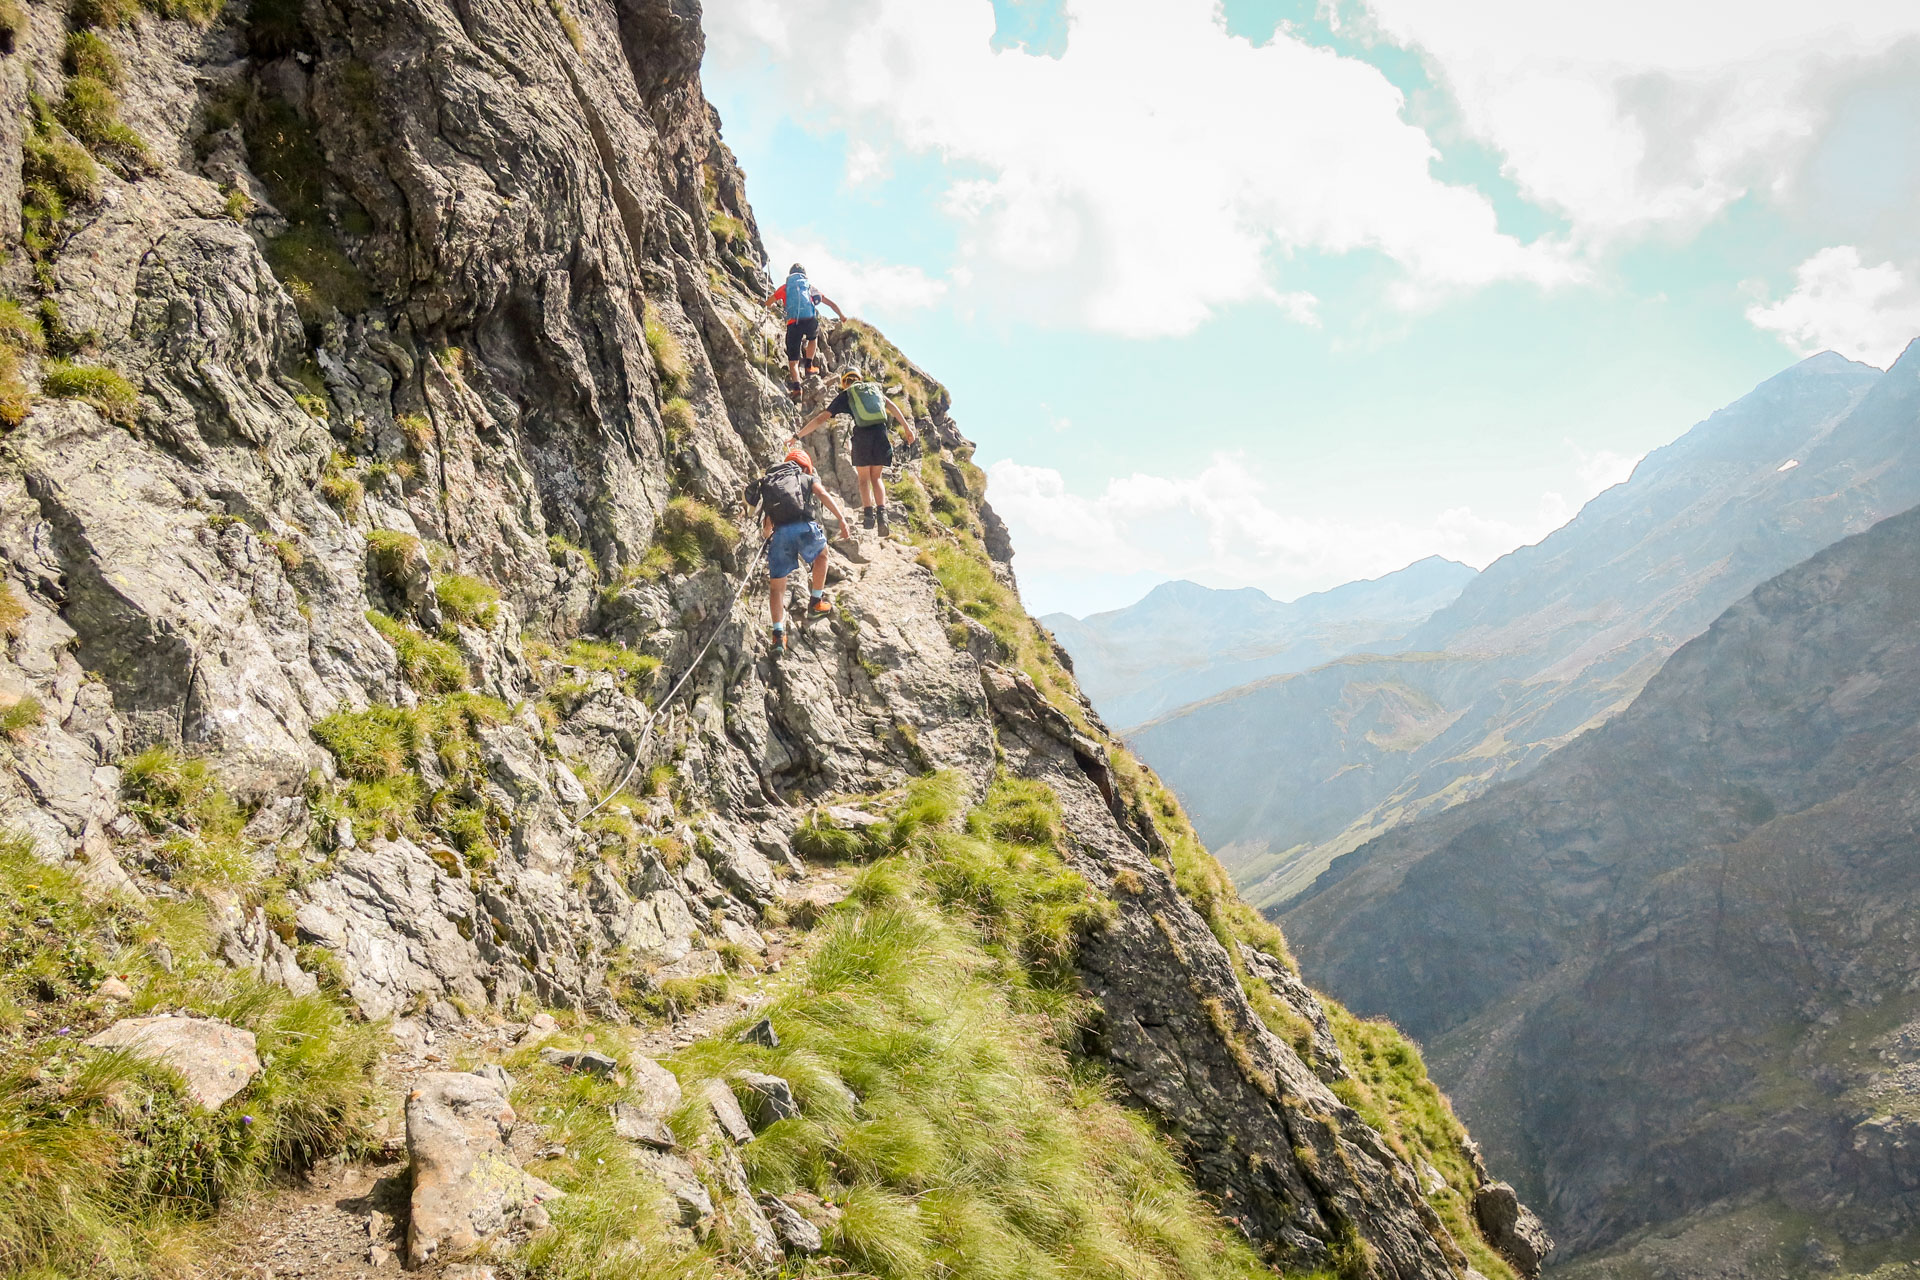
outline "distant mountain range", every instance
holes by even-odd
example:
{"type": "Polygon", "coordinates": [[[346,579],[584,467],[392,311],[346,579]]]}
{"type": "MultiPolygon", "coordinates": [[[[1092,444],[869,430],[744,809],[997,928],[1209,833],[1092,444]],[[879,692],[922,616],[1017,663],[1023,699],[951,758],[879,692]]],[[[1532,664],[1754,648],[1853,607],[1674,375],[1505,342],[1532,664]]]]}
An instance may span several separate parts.
{"type": "MultiPolygon", "coordinates": [[[[1429,1065],[1494,1158],[1545,1213],[1569,1260],[1555,1275],[1590,1280],[1701,1277],[1777,1280],[1814,1275],[1909,1276],[1920,1231],[1920,617],[1920,508],[1881,522],[1762,584],[1672,656],[1621,715],[1550,756],[1537,770],[1443,813],[1404,825],[1336,860],[1282,919],[1306,977],[1364,1014],[1385,1015],[1426,1043],[1429,1065]]],[[[1868,423],[1920,437],[1920,378],[1897,364],[1850,416],[1852,468],[1895,492],[1890,456],[1869,449],[1868,423]]],[[[1810,516],[1822,509],[1808,491],[1771,509],[1810,516]]],[[[1678,555],[1660,563],[1686,583],[1701,563],[1678,555]]],[[[1455,614],[1485,620],[1499,613],[1463,599],[1455,614]]],[[[1844,489],[1826,505],[1850,509],[1857,491],[1844,489]]],[[[1510,636],[1511,621],[1465,634],[1510,636]]],[[[1826,466],[1817,447],[1797,471],[1826,466]]]]}
{"type": "Polygon", "coordinates": [[[1135,747],[1180,793],[1199,829],[1256,904],[1275,907],[1307,887],[1333,858],[1410,819],[1439,811],[1536,766],[1558,747],[1625,708],[1669,655],[1760,582],[1840,539],[1920,501],[1920,441],[1910,397],[1920,359],[1911,351],[1887,373],[1828,353],[1800,362],[1644,459],[1630,479],[1593,499],[1567,527],[1496,562],[1379,656],[1344,656],[1317,668],[1243,685],[1169,712],[1129,733],[1135,747]]]}
{"type": "Polygon", "coordinates": [[[1041,618],[1071,655],[1078,680],[1105,720],[1116,726],[1136,725],[1180,706],[1265,677],[1301,671],[1353,652],[1391,652],[1415,626],[1455,599],[1476,574],[1471,567],[1435,556],[1374,580],[1358,581],[1282,604],[1256,589],[1218,590],[1187,581],[1163,583],[1134,605],[1081,618],[1056,613],[1041,618]]]}

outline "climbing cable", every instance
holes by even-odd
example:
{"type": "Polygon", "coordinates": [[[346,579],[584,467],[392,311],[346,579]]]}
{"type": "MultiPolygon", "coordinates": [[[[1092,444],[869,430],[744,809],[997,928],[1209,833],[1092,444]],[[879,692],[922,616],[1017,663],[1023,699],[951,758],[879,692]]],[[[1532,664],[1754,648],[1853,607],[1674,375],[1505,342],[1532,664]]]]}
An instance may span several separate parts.
{"type": "Polygon", "coordinates": [[[740,583],[707,636],[677,681],[655,705],[641,725],[632,757],[620,780],[579,821],[584,822],[621,793],[630,781],[646,749],[647,738],[655,721],[668,708],[694,672],[698,669],[715,640],[730,618],[732,610],[756,576],[756,570],[763,562],[770,537],[764,539],[741,577],[740,583]]]}

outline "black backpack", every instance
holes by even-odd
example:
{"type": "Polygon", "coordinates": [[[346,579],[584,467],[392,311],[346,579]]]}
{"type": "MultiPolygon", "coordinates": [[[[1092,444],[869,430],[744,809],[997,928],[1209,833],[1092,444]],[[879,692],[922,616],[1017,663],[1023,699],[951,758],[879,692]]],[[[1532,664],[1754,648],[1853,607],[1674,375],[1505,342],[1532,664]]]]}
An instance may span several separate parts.
{"type": "Polygon", "coordinates": [[[813,518],[811,507],[812,491],[811,477],[796,463],[782,462],[768,471],[759,482],[759,498],[762,509],[776,527],[797,523],[810,522],[813,518]]]}

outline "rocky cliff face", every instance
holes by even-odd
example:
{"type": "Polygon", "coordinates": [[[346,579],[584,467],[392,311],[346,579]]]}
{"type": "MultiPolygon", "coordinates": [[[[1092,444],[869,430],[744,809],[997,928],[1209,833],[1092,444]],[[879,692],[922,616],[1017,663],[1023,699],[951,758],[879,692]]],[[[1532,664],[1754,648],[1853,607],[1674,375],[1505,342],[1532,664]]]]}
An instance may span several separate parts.
{"type": "MultiPolygon", "coordinates": [[[[1234,900],[1152,777],[1120,756],[1014,595],[1007,543],[940,387],[864,325],[836,334],[834,357],[881,371],[920,418],[928,452],[896,477],[909,536],[835,546],[836,606],[777,661],[767,652],[757,554],[738,495],[790,430],[752,213],[699,83],[699,8],[686,0],[338,4],[259,0],[242,14],[169,3],[13,10],[0,169],[10,179],[0,512],[5,581],[5,822],[125,920],[74,945],[126,947],[167,903],[208,917],[207,948],[261,986],[392,1025],[417,1070],[436,1030],[488,1054],[542,1007],[604,1045],[777,962],[767,936],[829,904],[794,892],[836,823],[873,824],[929,776],[976,802],[1009,779],[1038,786],[1059,822],[1017,827],[1063,865],[1045,892],[1073,894],[1071,1051],[1092,1101],[1120,1095],[1170,1137],[1219,1237],[1198,1253],[1153,1255],[1155,1274],[1199,1274],[1246,1243],[1274,1265],[1406,1279],[1504,1271],[1472,1223],[1485,1172],[1403,1043],[1326,1011],[1273,953],[1283,945],[1234,900]]],[[[405,1126],[441,1226],[407,1238],[416,1260],[511,1223],[539,1232],[556,1181],[577,1204],[594,1193],[567,1146],[517,1152],[509,1075],[417,1078],[405,1126]],[[486,1212],[440,1203],[446,1169],[500,1170],[486,1212]]],[[[795,1183],[717,1101],[712,1119],[676,1119],[690,1155],[641,1179],[678,1206],[657,1233],[725,1266],[776,1267],[781,1249],[754,1197],[795,1183]]],[[[91,958],[31,987],[16,1050],[45,1056],[128,1000],[148,1006],[198,972],[155,934],[109,989],[91,958]]],[[[823,1246],[886,1274],[918,1274],[859,1230],[861,1196],[925,1191],[883,1160],[809,1173],[813,1190],[854,1198],[823,1246]]],[[[816,1125],[863,1123],[888,1142],[891,1096],[823,1078],[797,1088],[816,1125]]],[[[236,996],[205,974],[231,1019],[260,1026],[264,1089],[313,1052],[261,1020],[283,995],[236,996]]],[[[9,1268],[65,1257],[58,1228],[0,1248],[9,1268]]],[[[627,1063],[582,1048],[515,1069],[609,1073],[627,1063]]],[[[246,1147],[254,1159],[311,1160],[329,1127],[309,1122],[284,1150],[246,1147]]],[[[843,424],[815,451],[830,482],[850,493],[843,424]]],[[[58,949],[22,872],[21,938],[58,949]]],[[[102,1141],[138,1155],[157,1138],[101,1114],[102,1141]]],[[[906,1199],[893,1226],[963,1247],[906,1199]]],[[[561,1274],[565,1243],[524,1255],[533,1274],[561,1274]]],[[[662,1140],[658,1113],[631,1109],[634,1141],[662,1140]]],[[[969,932],[994,901],[943,903],[969,932]]],[[[1529,1266],[1510,1218],[1491,1237],[1529,1266]]],[[[652,1199],[612,1211],[645,1227],[652,1199]]],[[[694,1091],[698,1058],[672,1063],[694,1091]]]]}
{"type": "Polygon", "coordinates": [[[1555,755],[1530,776],[1341,857],[1286,917],[1307,972],[1360,1009],[1389,1016],[1430,1045],[1441,1077],[1505,1165],[1521,1169],[1559,1236],[1583,1253],[1629,1239],[1625,1253],[1584,1264],[1593,1274],[1796,1275],[1816,1270],[1866,1272],[1909,1253],[1920,1219],[1915,1132],[1915,910],[1920,904],[1914,837],[1920,758],[1920,510],[1889,519],[1763,584],[1672,657],[1625,713],[1555,755]]]}
{"type": "Polygon", "coordinates": [[[1357,657],[1300,675],[1264,681],[1174,713],[1129,735],[1143,755],[1170,779],[1253,902],[1275,908],[1306,888],[1332,858],[1403,822],[1476,795],[1500,778],[1526,772],[1558,748],[1625,707],[1670,653],[1758,583],[1822,548],[1920,500],[1920,349],[1882,373],[1828,353],[1802,361],[1647,457],[1630,480],[1598,496],[1566,527],[1497,561],[1403,641],[1404,654],[1371,660],[1357,657]],[[1221,741],[1247,745],[1227,755],[1212,749],[1221,741]]]}

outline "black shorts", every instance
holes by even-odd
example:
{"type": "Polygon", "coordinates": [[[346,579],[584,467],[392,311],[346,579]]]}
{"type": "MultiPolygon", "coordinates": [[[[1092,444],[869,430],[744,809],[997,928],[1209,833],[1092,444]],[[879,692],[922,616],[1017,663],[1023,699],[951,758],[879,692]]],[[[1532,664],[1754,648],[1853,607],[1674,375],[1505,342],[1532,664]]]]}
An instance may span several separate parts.
{"type": "Polygon", "coordinates": [[[818,315],[790,322],[786,328],[785,344],[786,354],[789,361],[796,361],[802,358],[804,343],[817,338],[819,326],[818,315]]]}
{"type": "Polygon", "coordinates": [[[885,425],[871,426],[856,426],[851,433],[851,446],[852,464],[856,467],[889,466],[893,461],[890,433],[885,425]]]}

